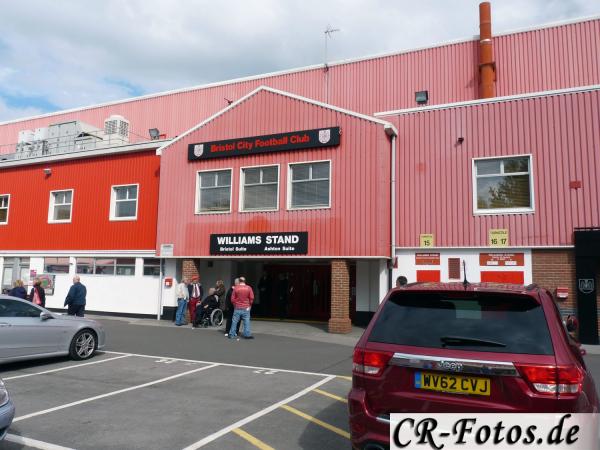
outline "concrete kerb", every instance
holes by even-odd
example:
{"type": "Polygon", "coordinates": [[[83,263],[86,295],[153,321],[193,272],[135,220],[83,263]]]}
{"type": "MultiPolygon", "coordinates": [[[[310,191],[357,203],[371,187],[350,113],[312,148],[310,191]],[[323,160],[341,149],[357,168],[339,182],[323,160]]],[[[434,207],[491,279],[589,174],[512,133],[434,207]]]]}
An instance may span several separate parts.
{"type": "MultiPolygon", "coordinates": [[[[253,334],[262,335],[270,335],[309,340],[311,341],[342,345],[350,347],[354,347],[365,329],[358,327],[352,327],[350,334],[333,334],[327,332],[327,323],[306,323],[279,321],[263,320],[258,319],[252,321],[252,330],[253,334]]],[[[132,325],[168,327],[174,327],[173,322],[166,320],[144,319],[127,318],[115,316],[96,316],[90,315],[86,317],[101,321],[106,320],[113,320],[126,322],[132,325]]],[[[193,330],[196,332],[203,332],[209,330],[214,330],[214,328],[208,328],[193,330]]],[[[191,330],[190,326],[176,328],[183,330],[187,329],[191,330]]]]}

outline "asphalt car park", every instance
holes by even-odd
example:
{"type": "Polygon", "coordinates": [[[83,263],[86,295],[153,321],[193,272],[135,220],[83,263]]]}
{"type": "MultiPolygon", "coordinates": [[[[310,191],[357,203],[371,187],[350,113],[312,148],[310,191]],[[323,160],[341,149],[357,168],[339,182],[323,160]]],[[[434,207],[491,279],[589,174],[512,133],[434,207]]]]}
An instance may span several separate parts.
{"type": "Polygon", "coordinates": [[[89,361],[77,362],[64,359],[40,361],[7,366],[1,375],[17,408],[16,415],[6,440],[0,448],[13,449],[40,448],[44,449],[87,448],[141,449],[248,448],[348,448],[350,444],[348,429],[346,396],[350,387],[350,379],[344,376],[292,370],[283,370],[224,363],[115,352],[102,352],[89,361]]]}

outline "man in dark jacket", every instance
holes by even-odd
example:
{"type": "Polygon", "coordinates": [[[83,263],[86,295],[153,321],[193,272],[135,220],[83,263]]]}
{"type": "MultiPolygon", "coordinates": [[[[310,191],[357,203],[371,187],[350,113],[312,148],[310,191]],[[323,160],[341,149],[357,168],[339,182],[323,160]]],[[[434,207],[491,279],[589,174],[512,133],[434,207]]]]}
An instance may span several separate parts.
{"type": "Polygon", "coordinates": [[[87,291],[85,286],[80,282],[80,277],[76,275],[73,279],[73,284],[71,287],[65,300],[64,306],[68,306],[68,315],[83,317],[86,303],[86,297],[87,291]]]}
{"type": "MultiPolygon", "coordinates": [[[[234,279],[234,285],[231,286],[227,292],[225,302],[225,306],[226,308],[225,313],[226,319],[225,336],[229,336],[230,329],[234,310],[234,307],[231,300],[232,298],[233,290],[235,286],[239,285],[239,278],[234,279]]],[[[236,335],[239,334],[239,329],[241,325],[241,322],[239,322],[236,331],[236,335]]]]}

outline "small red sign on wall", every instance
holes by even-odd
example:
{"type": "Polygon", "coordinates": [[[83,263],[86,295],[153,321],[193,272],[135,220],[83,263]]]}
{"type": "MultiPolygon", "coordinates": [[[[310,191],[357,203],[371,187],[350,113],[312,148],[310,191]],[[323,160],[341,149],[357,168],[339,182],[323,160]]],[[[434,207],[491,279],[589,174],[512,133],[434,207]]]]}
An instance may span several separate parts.
{"type": "Polygon", "coordinates": [[[440,282],[440,270],[417,270],[417,282],[440,282]]]}
{"type": "Polygon", "coordinates": [[[481,282],[501,283],[506,284],[524,284],[524,272],[520,271],[482,271],[481,274],[481,282]]]}
{"type": "Polygon", "coordinates": [[[524,253],[480,253],[480,266],[524,266],[524,253]]]}
{"type": "Polygon", "coordinates": [[[440,253],[415,253],[415,265],[440,265],[440,253]]]}

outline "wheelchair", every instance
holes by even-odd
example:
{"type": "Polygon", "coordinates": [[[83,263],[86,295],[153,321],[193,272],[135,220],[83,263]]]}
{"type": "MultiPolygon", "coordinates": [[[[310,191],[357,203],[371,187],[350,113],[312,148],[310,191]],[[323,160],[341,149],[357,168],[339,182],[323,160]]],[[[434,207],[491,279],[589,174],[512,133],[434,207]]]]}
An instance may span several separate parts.
{"type": "Polygon", "coordinates": [[[208,314],[204,315],[202,319],[195,320],[195,326],[199,327],[203,327],[205,328],[211,326],[215,327],[219,327],[223,324],[224,318],[224,314],[222,310],[218,308],[211,308],[208,312],[208,314]]]}

